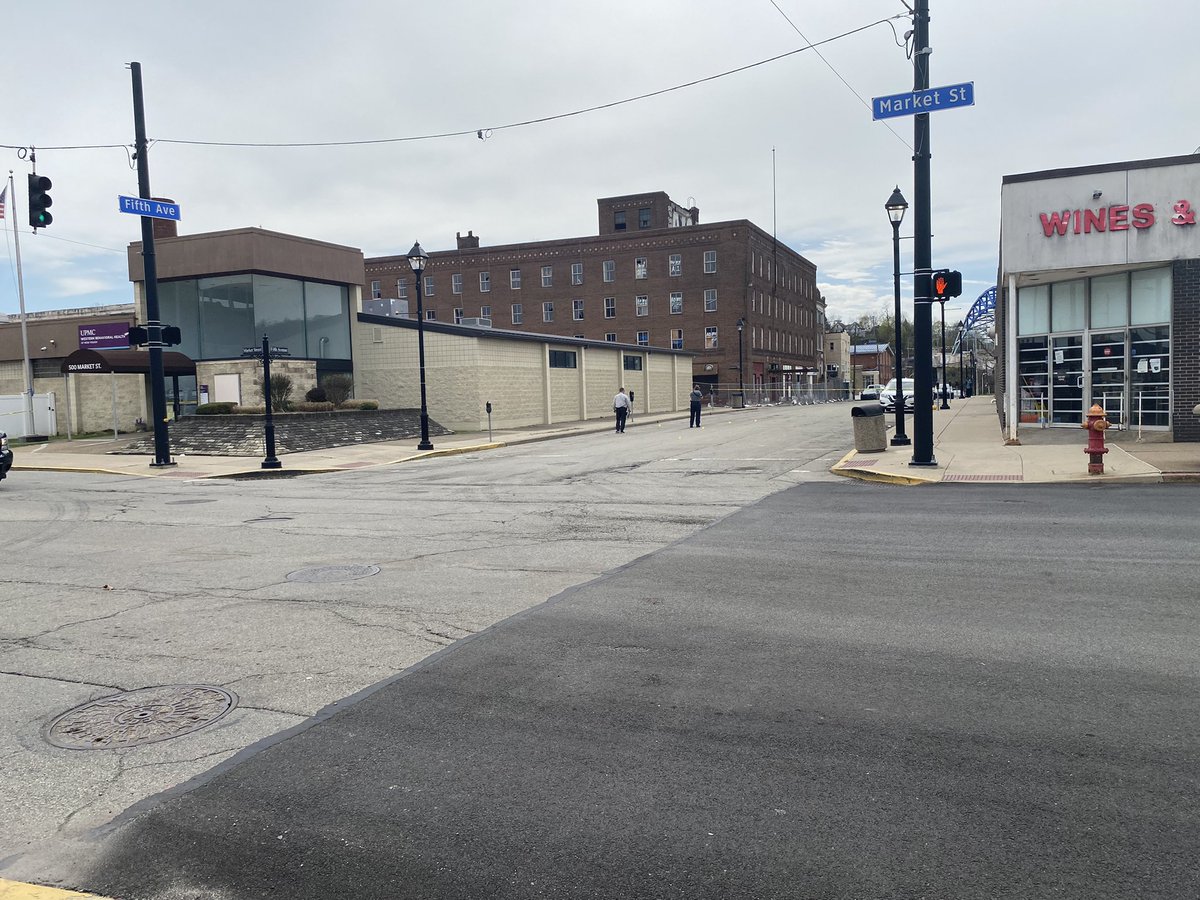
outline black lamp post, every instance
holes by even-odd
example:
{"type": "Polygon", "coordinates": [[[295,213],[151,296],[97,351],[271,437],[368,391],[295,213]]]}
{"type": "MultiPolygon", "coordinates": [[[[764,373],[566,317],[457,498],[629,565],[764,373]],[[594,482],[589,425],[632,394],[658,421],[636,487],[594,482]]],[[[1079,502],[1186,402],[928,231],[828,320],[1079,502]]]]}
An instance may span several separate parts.
{"type": "Polygon", "coordinates": [[[744,343],[743,334],[745,326],[745,321],[743,317],[739,317],[736,324],[739,335],[739,394],[741,407],[745,408],[744,383],[744,343]]]}
{"type": "Polygon", "coordinates": [[[941,382],[938,389],[942,399],[940,409],[950,409],[947,389],[946,356],[945,313],[945,299],[940,300],[941,314],[941,355],[942,359],[941,374],[941,382]]]}
{"type": "Polygon", "coordinates": [[[896,407],[896,425],[895,432],[890,442],[893,446],[910,445],[911,442],[905,430],[903,378],[902,319],[901,303],[899,229],[909,205],[897,186],[885,206],[893,231],[894,302],[896,358],[896,369],[895,374],[897,385],[895,397],[896,407]]]}
{"type": "Polygon", "coordinates": [[[429,437],[429,426],[427,402],[424,331],[423,290],[422,275],[429,258],[420,245],[416,241],[406,257],[415,276],[417,299],[417,309],[420,395],[421,401],[420,412],[421,440],[417,446],[418,450],[426,451],[434,449],[429,437]]]}

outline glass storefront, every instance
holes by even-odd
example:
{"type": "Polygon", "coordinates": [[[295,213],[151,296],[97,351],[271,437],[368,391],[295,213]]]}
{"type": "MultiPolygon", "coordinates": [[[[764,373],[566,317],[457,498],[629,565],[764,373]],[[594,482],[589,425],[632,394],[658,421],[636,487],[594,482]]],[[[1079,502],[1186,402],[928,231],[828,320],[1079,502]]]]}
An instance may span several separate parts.
{"type": "Polygon", "coordinates": [[[1021,423],[1078,426],[1093,403],[1103,408],[1110,422],[1128,427],[1162,429],[1170,428],[1170,355],[1171,269],[1157,268],[1021,288],[1018,293],[1018,367],[1021,423]]]}

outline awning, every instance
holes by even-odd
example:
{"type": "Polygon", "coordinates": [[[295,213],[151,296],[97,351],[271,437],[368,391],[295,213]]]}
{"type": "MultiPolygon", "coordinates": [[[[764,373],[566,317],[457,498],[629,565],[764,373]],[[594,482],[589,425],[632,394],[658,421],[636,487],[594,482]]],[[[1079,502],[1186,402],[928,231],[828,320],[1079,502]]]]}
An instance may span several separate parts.
{"type": "MultiPolygon", "coordinates": [[[[149,355],[147,351],[130,349],[110,350],[79,349],[65,358],[61,366],[61,372],[65,374],[104,373],[120,373],[149,374],[149,355]]],[[[184,354],[172,351],[162,351],[164,376],[196,375],[196,363],[184,354]]]]}

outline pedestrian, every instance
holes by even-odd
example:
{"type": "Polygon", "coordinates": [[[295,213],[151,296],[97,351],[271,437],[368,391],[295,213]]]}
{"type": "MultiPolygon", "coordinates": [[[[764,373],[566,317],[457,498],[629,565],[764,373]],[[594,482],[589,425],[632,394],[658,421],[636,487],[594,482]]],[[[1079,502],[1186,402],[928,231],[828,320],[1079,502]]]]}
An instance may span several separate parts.
{"type": "Polygon", "coordinates": [[[613,405],[616,418],[616,433],[624,433],[626,421],[630,408],[630,400],[622,386],[614,397],[613,405]]]}
{"type": "Polygon", "coordinates": [[[689,428],[694,427],[700,428],[701,407],[703,399],[703,394],[698,384],[695,384],[689,396],[690,408],[690,415],[689,428]]]}

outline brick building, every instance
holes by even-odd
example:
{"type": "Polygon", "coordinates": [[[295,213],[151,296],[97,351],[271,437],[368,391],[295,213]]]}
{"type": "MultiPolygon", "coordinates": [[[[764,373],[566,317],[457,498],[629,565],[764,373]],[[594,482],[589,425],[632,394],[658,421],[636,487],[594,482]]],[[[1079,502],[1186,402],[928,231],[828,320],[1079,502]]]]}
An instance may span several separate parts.
{"type": "MultiPolygon", "coordinates": [[[[701,225],[698,209],[676,205],[663,191],[599,199],[597,235],[482,247],[475,233],[458,234],[455,250],[432,251],[424,274],[423,299],[426,321],[489,325],[493,328],[695,352],[691,379],[719,390],[791,384],[803,373],[820,372],[824,303],[817,289],[815,265],[746,219],[701,225]],[[739,355],[744,359],[745,377],[739,380],[739,355]]],[[[404,255],[365,259],[364,310],[385,315],[415,314],[416,294],[411,270],[404,255]]]]}

